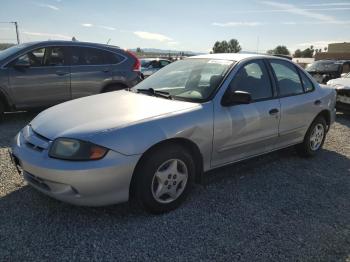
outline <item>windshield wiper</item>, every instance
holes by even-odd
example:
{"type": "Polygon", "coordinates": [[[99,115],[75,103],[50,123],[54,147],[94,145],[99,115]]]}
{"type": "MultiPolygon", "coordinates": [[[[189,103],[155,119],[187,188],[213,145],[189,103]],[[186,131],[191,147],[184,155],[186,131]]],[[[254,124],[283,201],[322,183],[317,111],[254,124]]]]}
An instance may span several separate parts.
{"type": "Polygon", "coordinates": [[[150,88],[146,89],[137,89],[136,91],[140,93],[145,93],[149,94],[153,96],[161,97],[169,99],[172,99],[172,97],[169,92],[162,91],[156,90],[153,89],[153,88],[150,88]]]}

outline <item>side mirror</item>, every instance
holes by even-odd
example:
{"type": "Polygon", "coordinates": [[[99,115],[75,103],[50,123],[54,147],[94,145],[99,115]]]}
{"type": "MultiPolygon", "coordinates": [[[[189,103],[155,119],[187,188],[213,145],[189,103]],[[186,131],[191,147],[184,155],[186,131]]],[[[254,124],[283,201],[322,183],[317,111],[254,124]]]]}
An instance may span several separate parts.
{"type": "Polygon", "coordinates": [[[22,60],[17,60],[14,64],[13,66],[16,68],[21,69],[28,68],[30,67],[30,63],[28,61],[22,60]]]}
{"type": "Polygon", "coordinates": [[[229,106],[241,104],[247,104],[251,103],[252,99],[251,95],[249,92],[241,91],[229,91],[227,92],[226,92],[222,99],[221,104],[224,106],[229,106]]]}

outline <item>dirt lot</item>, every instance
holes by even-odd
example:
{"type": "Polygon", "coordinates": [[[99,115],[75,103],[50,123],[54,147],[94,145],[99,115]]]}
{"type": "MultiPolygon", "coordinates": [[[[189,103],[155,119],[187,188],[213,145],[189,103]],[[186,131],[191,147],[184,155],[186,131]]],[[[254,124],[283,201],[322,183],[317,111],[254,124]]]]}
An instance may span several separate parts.
{"type": "Polygon", "coordinates": [[[300,159],[292,149],[287,149],[217,170],[206,175],[204,185],[196,186],[188,201],[180,208],[168,214],[157,216],[147,214],[126,204],[102,208],[89,208],[77,207],[59,202],[39,193],[25,184],[23,180],[11,165],[7,152],[13,136],[28,122],[33,118],[35,114],[24,113],[7,115],[5,121],[0,124],[0,261],[59,260],[80,260],[155,261],[159,260],[194,261],[344,261],[350,261],[350,117],[338,114],[337,122],[329,133],[323,150],[315,159],[300,159]]]}

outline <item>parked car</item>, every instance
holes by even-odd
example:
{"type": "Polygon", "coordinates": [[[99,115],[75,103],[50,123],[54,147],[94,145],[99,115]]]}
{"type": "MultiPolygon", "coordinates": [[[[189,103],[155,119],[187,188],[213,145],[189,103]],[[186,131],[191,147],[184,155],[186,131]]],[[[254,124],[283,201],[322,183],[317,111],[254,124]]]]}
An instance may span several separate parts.
{"type": "Polygon", "coordinates": [[[145,59],[141,59],[141,71],[144,78],[146,78],[162,68],[170,64],[171,62],[170,60],[155,58],[143,58],[145,59]]]}
{"type": "Polygon", "coordinates": [[[188,194],[193,183],[200,180],[203,172],[272,151],[295,145],[299,153],[304,156],[313,156],[321,149],[327,133],[335,117],[336,92],[332,89],[322,87],[301,68],[288,60],[276,57],[242,54],[212,54],[198,56],[175,62],[147,78],[132,89],[78,99],[55,106],[41,113],[15,137],[12,149],[14,162],[23,172],[24,177],[34,188],[56,199],[79,205],[98,206],[119,203],[135,198],[148,210],[157,213],[168,211],[178,206],[188,194]]]}
{"type": "Polygon", "coordinates": [[[319,60],[311,64],[306,67],[306,71],[319,83],[324,84],[326,84],[329,80],[341,77],[342,74],[350,72],[350,61],[344,60],[319,60]]]}
{"type": "Polygon", "coordinates": [[[350,73],[347,74],[343,76],[343,77],[327,81],[327,85],[332,87],[336,89],[337,93],[337,99],[336,106],[337,110],[345,112],[350,114],[350,73]]]}
{"type": "Polygon", "coordinates": [[[48,107],[62,102],[81,97],[111,91],[118,90],[131,87],[141,81],[140,62],[133,54],[118,47],[100,44],[69,41],[47,41],[43,42],[27,43],[8,48],[0,53],[0,115],[5,111],[24,110],[41,107],[48,107]]]}

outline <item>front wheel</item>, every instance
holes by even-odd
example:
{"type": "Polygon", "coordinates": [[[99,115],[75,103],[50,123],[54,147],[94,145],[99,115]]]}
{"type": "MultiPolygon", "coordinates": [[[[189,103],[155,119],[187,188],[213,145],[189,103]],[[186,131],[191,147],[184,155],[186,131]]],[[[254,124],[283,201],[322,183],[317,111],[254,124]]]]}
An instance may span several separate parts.
{"type": "Polygon", "coordinates": [[[140,164],[138,169],[135,174],[136,176],[136,196],[138,201],[143,205],[145,209],[153,213],[163,213],[174,209],[180,205],[185,199],[189,192],[191,186],[194,180],[195,166],[193,159],[186,149],[176,144],[172,144],[165,147],[159,148],[152,152],[144,158],[140,164]]]}
{"type": "Polygon", "coordinates": [[[0,121],[3,120],[5,107],[4,106],[4,105],[0,99],[0,121]]]}
{"type": "Polygon", "coordinates": [[[300,144],[296,147],[298,154],[304,157],[311,157],[315,155],[322,147],[326,138],[327,126],[325,119],[322,117],[317,117],[311,125],[306,134],[303,143],[300,144]]]}

